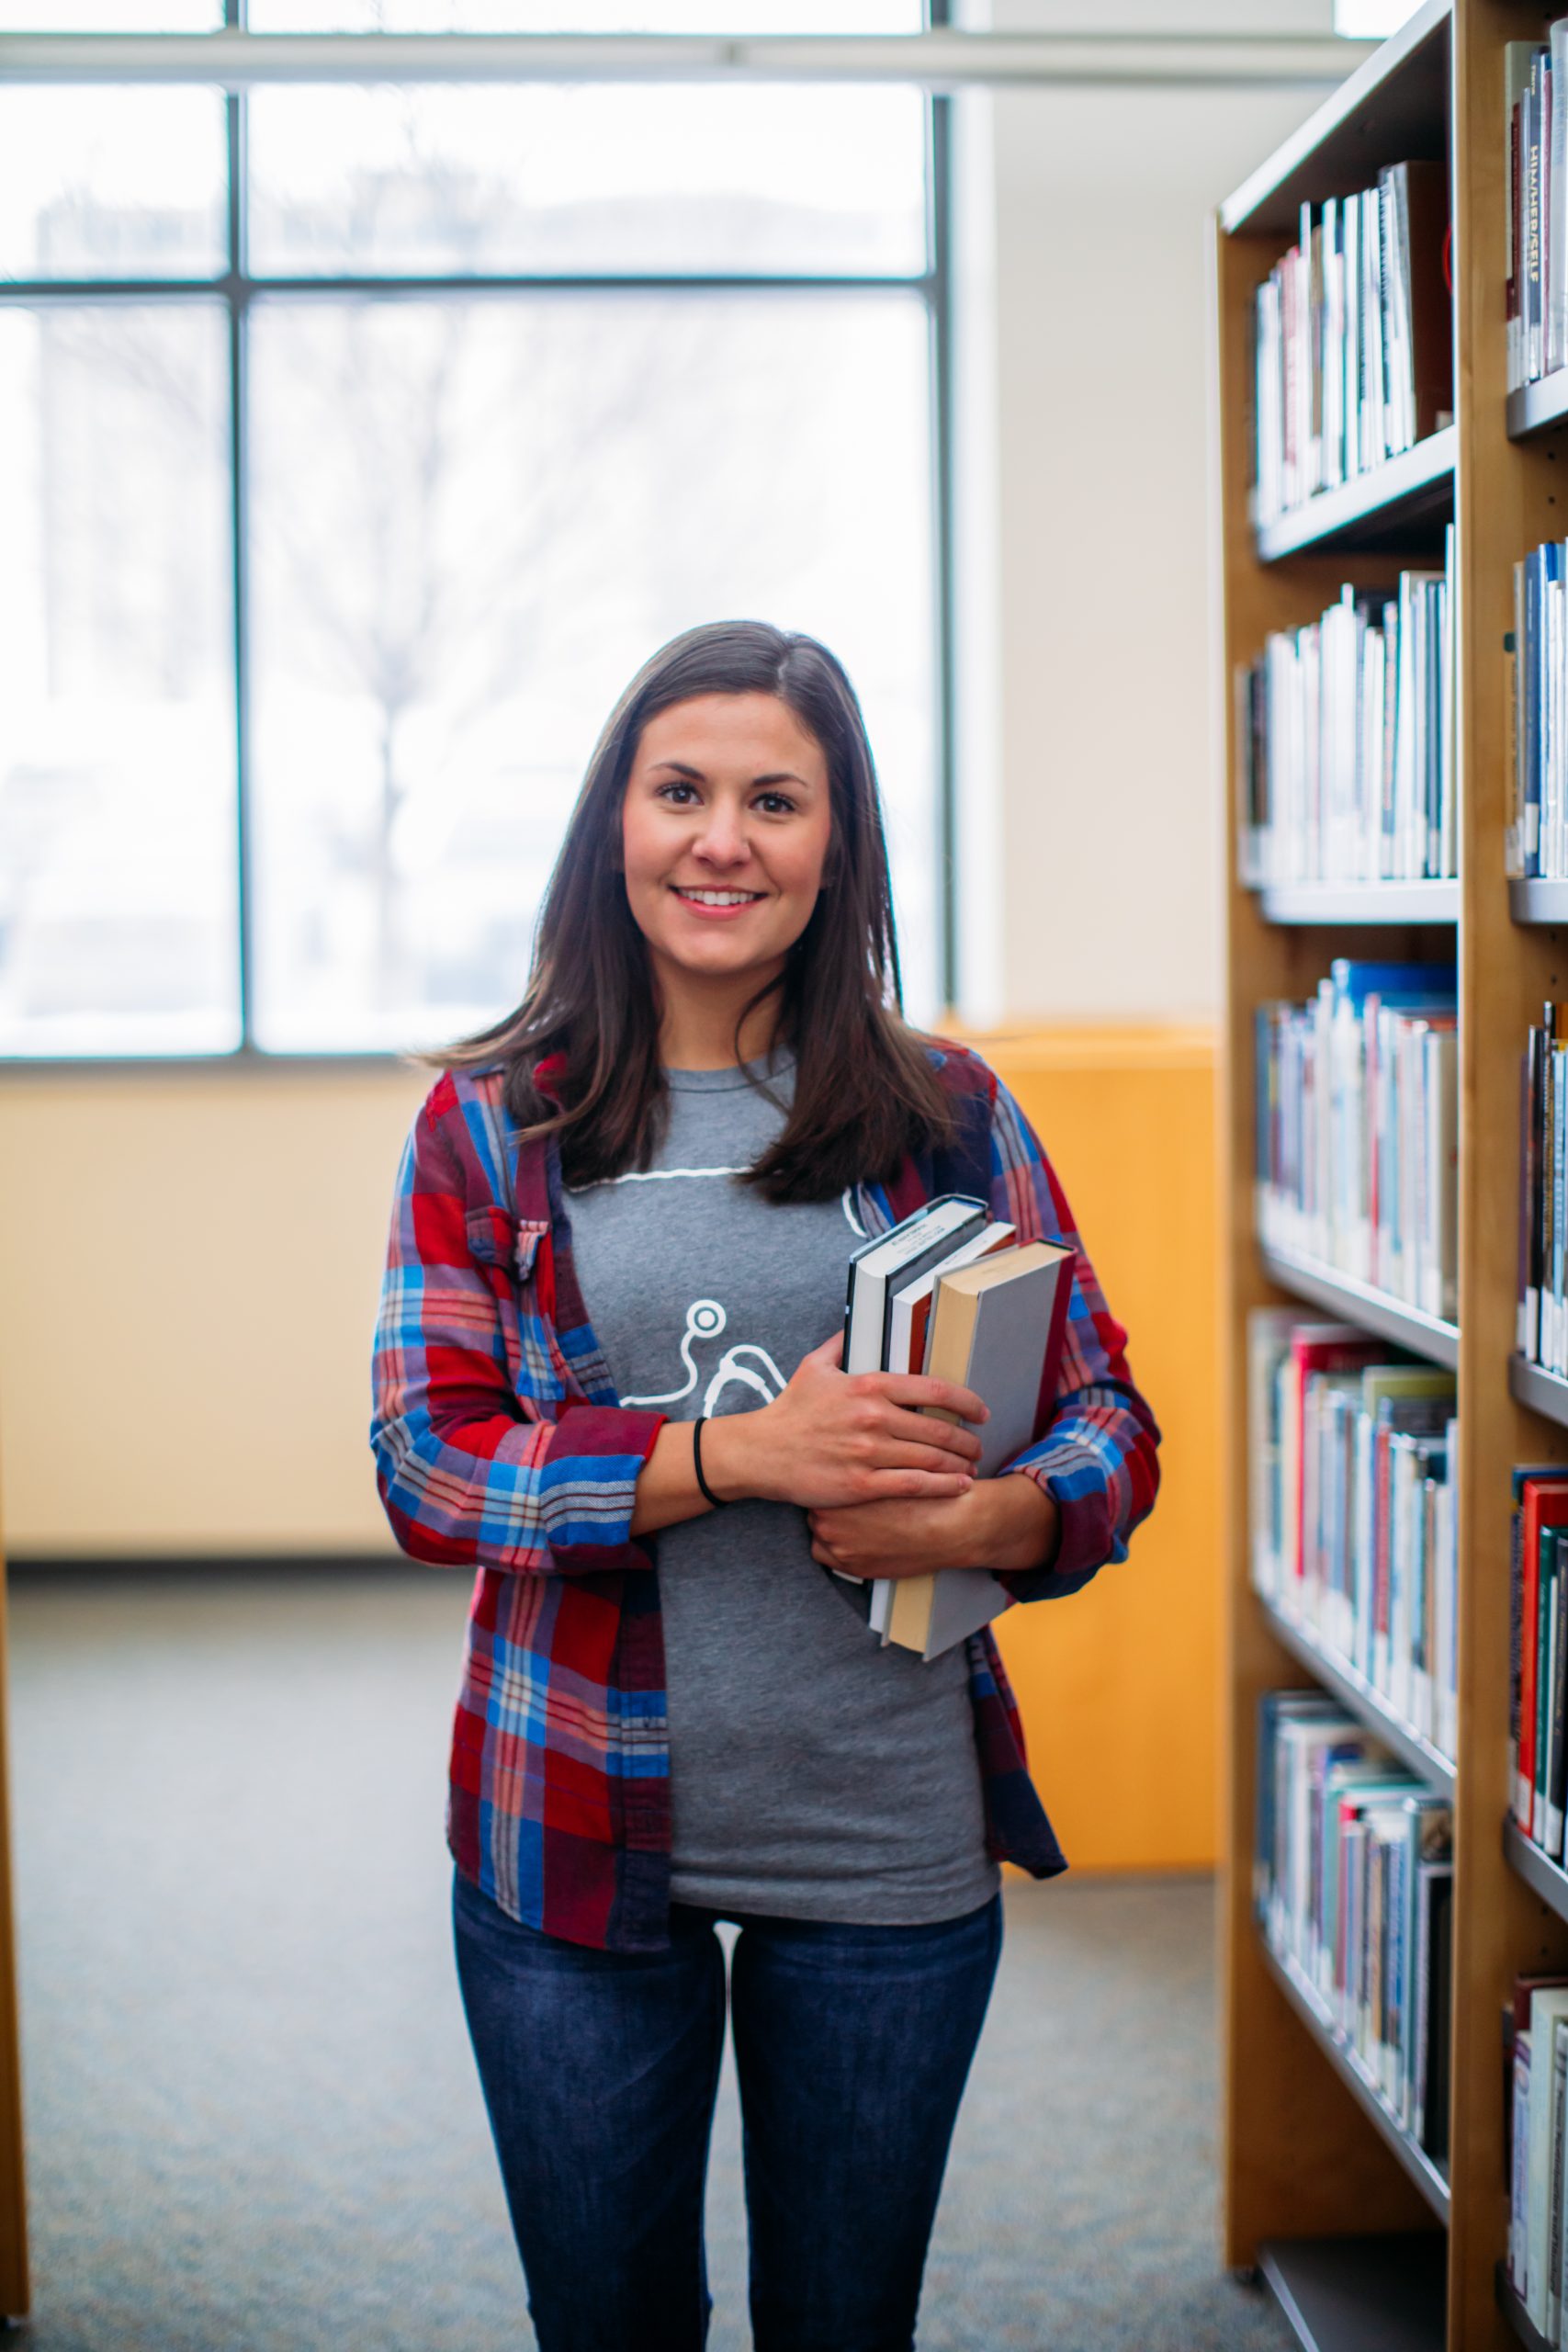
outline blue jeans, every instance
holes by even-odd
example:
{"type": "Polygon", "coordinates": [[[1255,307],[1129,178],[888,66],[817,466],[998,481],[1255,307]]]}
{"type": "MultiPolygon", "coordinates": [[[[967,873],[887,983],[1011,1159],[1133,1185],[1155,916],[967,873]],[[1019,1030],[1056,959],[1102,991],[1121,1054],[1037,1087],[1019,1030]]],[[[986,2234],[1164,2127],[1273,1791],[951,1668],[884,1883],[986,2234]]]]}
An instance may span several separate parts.
{"type": "MultiPolygon", "coordinates": [[[[725,1962],[712,1911],[673,1905],[668,1951],[624,1954],[579,1946],[518,1924],[458,1874],[453,1907],[459,1980],[541,2352],[699,2352],[711,2313],[703,2238],[704,2178],[726,2025],[725,1962]]],[[[993,1983],[1003,1935],[1000,1896],[964,1917],[924,1926],[864,1926],[739,1915],[729,1993],[742,2114],[751,2321],[756,2352],[911,2352],[923,2267],[954,2120],[993,1983]]]]}

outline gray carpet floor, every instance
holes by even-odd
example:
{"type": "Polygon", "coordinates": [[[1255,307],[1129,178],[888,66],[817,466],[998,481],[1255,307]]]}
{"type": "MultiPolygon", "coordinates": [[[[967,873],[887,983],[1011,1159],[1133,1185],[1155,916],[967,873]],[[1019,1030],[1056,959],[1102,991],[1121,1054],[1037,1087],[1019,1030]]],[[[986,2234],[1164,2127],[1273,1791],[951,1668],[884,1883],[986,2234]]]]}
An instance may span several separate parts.
{"type": "MultiPolygon", "coordinates": [[[[534,2342],[454,1984],[441,1825],[446,1747],[467,1580],[392,1573],[13,1580],[11,1742],[35,2293],[30,2337],[41,2352],[522,2352],[534,2342]]],[[[1282,2352],[1292,2337],[1269,2301],[1221,2274],[1215,2247],[1213,1889],[1206,1881],[1078,1880],[1010,1887],[1002,1971],[956,2137],[927,2274],[920,2352],[1282,2352]]],[[[709,2203],[715,2352],[747,2346],[738,2111],[728,2069],[715,2135],[709,2203]]]]}

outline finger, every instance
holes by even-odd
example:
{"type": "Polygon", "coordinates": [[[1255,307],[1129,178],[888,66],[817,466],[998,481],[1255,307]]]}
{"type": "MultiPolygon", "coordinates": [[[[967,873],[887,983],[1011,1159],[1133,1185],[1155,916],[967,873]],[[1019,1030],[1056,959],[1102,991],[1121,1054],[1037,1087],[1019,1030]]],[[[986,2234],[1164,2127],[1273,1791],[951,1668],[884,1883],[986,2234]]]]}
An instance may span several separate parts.
{"type": "Polygon", "coordinates": [[[869,1473],[872,1489],[867,1500],[926,1500],[953,1498],[970,1492],[974,1482],[967,1475],[938,1473],[910,1468],[869,1473]]]}
{"type": "Polygon", "coordinates": [[[845,1574],[855,1575],[860,1572],[847,1562],[829,1545],[818,1542],[812,1544],[812,1556],[819,1564],[845,1574]]]}
{"type": "Polygon", "coordinates": [[[931,1443],[922,1432],[928,1425],[916,1421],[915,1428],[922,1433],[914,1439],[890,1438],[879,1445],[876,1470],[916,1469],[939,1474],[956,1475],[966,1487],[974,1482],[968,1458],[955,1452],[931,1443]]]}
{"type": "Polygon", "coordinates": [[[886,1435],[899,1442],[938,1448],[966,1462],[978,1461],[982,1448],[977,1435],[963,1425],[894,1408],[890,1408],[886,1435]]]}
{"type": "Polygon", "coordinates": [[[955,1383],[919,1374],[891,1374],[878,1375],[880,1386],[892,1402],[911,1409],[931,1408],[957,1413],[962,1420],[981,1423],[990,1418],[988,1409],[977,1394],[955,1383]]]}
{"type": "Polygon", "coordinates": [[[801,1360],[801,1364],[817,1363],[835,1369],[840,1363],[844,1343],[844,1332],[841,1327],[829,1339],[807,1353],[801,1360]]]}

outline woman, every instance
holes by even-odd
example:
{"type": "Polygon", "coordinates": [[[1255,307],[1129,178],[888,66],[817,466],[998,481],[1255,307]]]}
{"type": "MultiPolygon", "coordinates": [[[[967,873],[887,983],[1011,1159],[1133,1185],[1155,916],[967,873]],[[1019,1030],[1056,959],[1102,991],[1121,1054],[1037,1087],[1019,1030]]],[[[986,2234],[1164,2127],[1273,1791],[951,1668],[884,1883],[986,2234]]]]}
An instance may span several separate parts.
{"type": "Polygon", "coordinates": [[[1027,1238],[1075,1238],[1063,1196],[1017,1108],[977,1056],[918,1036],[900,1019],[886,856],[872,757],[853,690],[834,658],[809,638],[738,622],[691,630],[654,656],[621,699],[596,749],[549,887],[522,1007],[451,1054],[415,1123],[400,1174],[377,1351],[373,1440],[381,1497],[399,1543],[419,1559],[479,1566],[454,1736],[448,1819],[460,1984],[543,2352],[685,2352],[706,2336],[702,2194],[727,2002],[716,1917],[738,1922],[729,1994],[744,2122],[752,2327],[759,2352],[908,2352],[948,2144],[1000,1950],[999,1860],[1047,1877],[1066,1866],[1026,1773],[1017,1714],[988,1631],[930,1664],[870,1634],[864,1579],[987,1565],[1019,1601],[1079,1589],[1153,1504],[1157,1436],[1087,1259],[1079,1252],[1059,1394],[1043,1438],[995,1479],[972,1476],[981,1400],[943,1382],[838,1368],[847,1261],[853,1247],[938,1191],[978,1191],[1027,1238]]]}

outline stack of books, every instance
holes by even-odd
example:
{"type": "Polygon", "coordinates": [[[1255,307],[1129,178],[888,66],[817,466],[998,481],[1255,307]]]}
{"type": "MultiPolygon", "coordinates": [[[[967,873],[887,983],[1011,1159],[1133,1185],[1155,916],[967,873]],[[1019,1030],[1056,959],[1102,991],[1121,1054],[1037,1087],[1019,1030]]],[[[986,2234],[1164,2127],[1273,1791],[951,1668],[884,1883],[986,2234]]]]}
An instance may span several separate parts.
{"type": "Polygon", "coordinates": [[[1568,364],[1568,17],[1551,24],[1545,42],[1512,41],[1505,47],[1506,296],[1506,356],[1508,390],[1516,390],[1568,364]]]}
{"type": "MultiPolygon", "coordinates": [[[[1075,1252],[1045,1240],[1020,1245],[1010,1224],[991,1219],[984,1201],[965,1195],[942,1195],[864,1246],[851,1257],[842,1363],[847,1373],[921,1373],[970,1389],[989,1408],[989,1418],[976,1428],[982,1448],[974,1475],[992,1476],[1030,1444],[1044,1427],[1052,1409],[1071,1293],[1075,1252]]],[[[987,1567],[873,1581],[868,1623],[883,1640],[934,1657],[980,1628],[1008,1605],[1008,1595],[987,1567]]]]}
{"type": "Polygon", "coordinates": [[[1265,526],[1314,496],[1368,472],[1452,420],[1452,317],[1447,179],[1440,163],[1400,161],[1380,172],[1376,187],[1301,209],[1299,239],[1259,287],[1256,300],[1255,522],[1265,526]]]}
{"type": "Polygon", "coordinates": [[[1562,2345],[1568,2304],[1564,2239],[1565,2113],[1568,2109],[1568,1976],[1547,1973],[1517,1975],[1503,2013],[1504,2076],[1508,2104],[1504,2124],[1510,2203],[1508,2278],[1539,2336],[1552,2346],[1562,2345]]]}
{"type": "Polygon", "coordinates": [[[1376,964],[1339,958],[1312,1002],[1264,1001],[1256,1013],[1256,1172],[1258,1232],[1268,1247],[1328,1265],[1442,1320],[1453,1317],[1457,1295],[1457,1005],[1455,967],[1413,964],[1376,964]]]}
{"type": "Polygon", "coordinates": [[[1393,1762],[1372,1737],[1320,1691],[1266,1692],[1259,1706],[1254,1896],[1261,1929],[1271,1949],[1306,1984],[1325,2014],[1325,2028],[1399,2126],[1436,2162],[1447,2155],[1452,1826],[1451,1807],[1393,1762]]]}
{"type": "Polygon", "coordinates": [[[1564,602],[1568,574],[1568,545],[1548,541],[1513,567],[1514,628],[1505,636],[1506,707],[1510,734],[1504,754],[1509,797],[1505,839],[1506,869],[1511,878],[1568,876],[1568,731],[1564,720],[1568,677],[1568,628],[1564,602]]]}
{"type": "Polygon", "coordinates": [[[1351,1668],[1401,1721],[1451,1759],[1457,1751],[1457,1529],[1454,1480],[1458,1460],[1454,1376],[1429,1365],[1390,1359],[1388,1348],[1349,1325],[1308,1321],[1295,1309],[1259,1309],[1247,1319],[1251,1576],[1255,1589],[1306,1633],[1331,1661],[1351,1668]]]}
{"type": "Polygon", "coordinates": [[[1339,601],[1310,625],[1268,636],[1263,655],[1237,678],[1238,808],[1242,878],[1249,884],[1448,877],[1457,874],[1450,599],[1452,526],[1447,534],[1444,571],[1402,571],[1393,594],[1343,588],[1339,601]]]}

